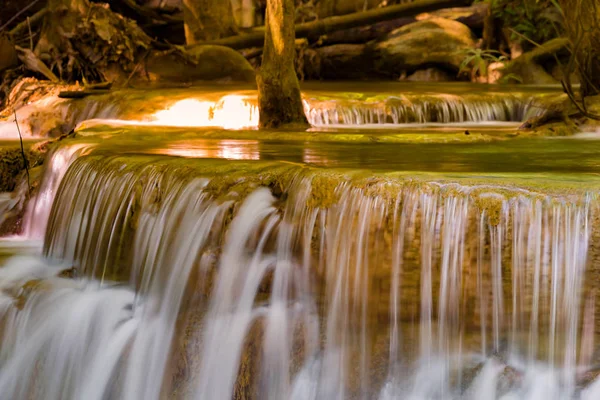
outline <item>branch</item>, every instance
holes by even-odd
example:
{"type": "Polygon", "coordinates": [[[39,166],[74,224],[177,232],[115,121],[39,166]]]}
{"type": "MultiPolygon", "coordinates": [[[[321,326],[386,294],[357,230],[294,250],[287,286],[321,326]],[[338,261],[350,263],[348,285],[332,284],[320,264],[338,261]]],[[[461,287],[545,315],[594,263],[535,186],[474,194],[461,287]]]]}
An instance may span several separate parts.
{"type": "MultiPolygon", "coordinates": [[[[440,9],[467,5],[471,2],[467,0],[419,0],[412,3],[395,5],[341,16],[335,16],[311,22],[296,25],[295,34],[296,38],[315,38],[333,32],[358,26],[368,25],[392,19],[415,16],[421,13],[428,12],[440,9]]],[[[192,47],[206,45],[220,45],[237,49],[241,49],[253,47],[261,47],[264,43],[264,28],[251,33],[229,37],[216,40],[196,43],[187,47],[192,47]]]]}
{"type": "Polygon", "coordinates": [[[570,82],[565,79],[561,80],[561,85],[571,101],[571,103],[575,105],[579,112],[585,117],[591,119],[600,121],[600,115],[593,114],[588,111],[585,106],[585,99],[582,99],[583,106],[579,104],[574,95],[570,86],[570,82]]]}
{"type": "Polygon", "coordinates": [[[33,1],[18,12],[12,17],[3,25],[0,28],[0,32],[2,31],[15,20],[21,15],[24,13],[36,4],[39,0],[33,0],[33,1]]]}
{"type": "Polygon", "coordinates": [[[24,167],[26,171],[28,186],[28,196],[31,189],[30,179],[29,168],[29,164],[24,151],[23,141],[20,129],[17,118],[16,110],[15,109],[14,114],[15,121],[17,128],[18,132],[20,141],[21,152],[23,159],[24,163],[24,167]]]}
{"type": "MultiPolygon", "coordinates": [[[[48,11],[48,8],[44,8],[39,11],[29,18],[31,26],[34,27],[43,20],[43,18],[48,11]]],[[[11,30],[9,32],[10,35],[14,37],[19,35],[29,27],[27,21],[23,21],[18,24],[11,30]]]]}

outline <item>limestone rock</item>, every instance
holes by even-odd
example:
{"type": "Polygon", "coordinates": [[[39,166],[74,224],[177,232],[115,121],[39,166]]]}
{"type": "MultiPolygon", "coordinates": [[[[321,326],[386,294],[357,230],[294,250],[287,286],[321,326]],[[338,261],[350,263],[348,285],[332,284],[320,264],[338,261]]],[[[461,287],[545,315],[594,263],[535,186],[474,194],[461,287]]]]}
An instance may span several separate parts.
{"type": "Polygon", "coordinates": [[[392,32],[380,41],[373,43],[373,51],[375,58],[375,68],[381,74],[395,77],[400,76],[403,72],[410,73],[423,67],[434,66],[453,71],[458,71],[467,51],[476,46],[474,35],[467,26],[459,22],[441,18],[432,18],[424,21],[420,21],[407,25],[392,32]]]}
{"type": "Polygon", "coordinates": [[[507,64],[502,72],[505,77],[512,75],[518,78],[518,82],[529,84],[557,84],[558,81],[540,65],[546,65],[550,62],[553,62],[555,56],[559,56],[567,52],[568,40],[563,38],[558,38],[549,41],[531,51],[524,53],[507,64]]]}
{"type": "Polygon", "coordinates": [[[240,53],[227,47],[208,45],[206,46],[196,46],[185,52],[158,52],[149,56],[145,68],[145,75],[152,81],[185,83],[199,81],[214,81],[255,82],[255,73],[253,68],[250,64],[240,53]]]}

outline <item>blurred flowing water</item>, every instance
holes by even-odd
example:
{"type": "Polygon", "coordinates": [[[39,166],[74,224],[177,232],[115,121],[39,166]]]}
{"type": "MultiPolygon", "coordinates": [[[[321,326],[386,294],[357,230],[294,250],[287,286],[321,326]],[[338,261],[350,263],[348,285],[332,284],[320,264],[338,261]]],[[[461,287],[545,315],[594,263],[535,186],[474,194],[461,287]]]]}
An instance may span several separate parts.
{"type": "MultiPolygon", "coordinates": [[[[440,168],[451,178],[418,178],[390,173],[379,159],[383,172],[366,173],[359,168],[332,169],[271,151],[260,142],[251,149],[231,140],[203,156],[196,150],[182,158],[167,142],[132,145],[116,141],[113,148],[86,135],[57,145],[47,160],[43,179],[25,214],[25,238],[44,240],[40,253],[19,251],[0,268],[0,397],[10,399],[315,399],[600,399],[599,316],[600,237],[595,158],[589,158],[589,170],[569,177],[576,183],[567,190],[498,182],[502,171],[492,160],[488,169],[468,156],[470,179],[459,179],[445,163],[440,168]]],[[[478,147],[464,153],[442,145],[455,156],[492,149],[499,155],[505,147],[478,147]]],[[[419,152],[417,148],[392,146],[390,151],[419,152]]],[[[510,106],[506,119],[512,111],[521,119],[526,111],[510,106]]],[[[423,154],[439,152],[423,145],[423,154]]],[[[438,170],[424,163],[423,172],[438,170]]],[[[568,143],[554,142],[564,152],[568,143]]]]}
{"type": "MultiPolygon", "coordinates": [[[[475,85],[460,86],[446,84],[435,87],[419,84],[373,84],[366,85],[349,84],[342,86],[332,84],[308,85],[303,94],[304,108],[310,124],[317,129],[348,128],[390,128],[412,124],[517,124],[529,118],[541,115],[550,104],[561,96],[561,92],[549,87],[511,87],[475,85]]],[[[106,94],[99,94],[75,101],[58,97],[58,93],[50,94],[29,102],[16,111],[22,135],[35,137],[67,133],[81,122],[92,119],[131,121],[137,123],[172,126],[208,126],[230,129],[256,128],[258,124],[257,94],[255,90],[233,87],[228,90],[221,87],[214,90],[195,88],[188,89],[116,90],[106,94]]],[[[0,119],[0,138],[18,138],[14,115],[0,119]]]]}

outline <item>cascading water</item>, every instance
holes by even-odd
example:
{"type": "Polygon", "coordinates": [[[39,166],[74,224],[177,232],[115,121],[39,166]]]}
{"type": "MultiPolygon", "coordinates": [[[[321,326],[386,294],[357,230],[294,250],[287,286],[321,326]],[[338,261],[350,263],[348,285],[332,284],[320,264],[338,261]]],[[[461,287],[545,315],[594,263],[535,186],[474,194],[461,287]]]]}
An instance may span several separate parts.
{"type": "MultiPolygon", "coordinates": [[[[18,110],[17,117],[23,136],[39,136],[68,133],[80,123],[93,119],[156,125],[198,127],[218,127],[228,129],[252,129],[258,126],[257,92],[251,90],[211,92],[187,89],[183,91],[170,90],[168,97],[162,90],[148,91],[123,90],[73,101],[59,98],[57,93],[52,92],[38,100],[26,104],[18,110]]],[[[401,86],[390,92],[368,96],[358,93],[307,91],[303,94],[305,112],[310,123],[315,128],[392,126],[411,124],[445,124],[452,123],[469,124],[522,122],[527,119],[541,114],[560,93],[530,92],[483,92],[455,93],[449,88],[448,93],[434,93],[410,86],[401,86]]],[[[4,121],[0,121],[0,137],[18,138],[13,114],[4,121]]]]}
{"type": "Polygon", "coordinates": [[[305,110],[310,123],[314,126],[326,126],[396,125],[401,124],[450,123],[519,122],[541,114],[544,108],[536,103],[535,99],[519,96],[464,95],[434,95],[430,94],[410,95],[392,96],[382,99],[369,101],[353,100],[342,102],[333,100],[311,101],[305,101],[305,110]]]}
{"type": "Polygon", "coordinates": [[[0,346],[0,394],[9,399],[220,399],[243,398],[310,400],[317,399],[594,399],[600,390],[595,378],[598,297],[595,293],[599,242],[597,199],[591,195],[550,196],[502,187],[413,182],[383,177],[366,179],[339,172],[318,170],[277,163],[230,163],[151,156],[85,155],[90,148],[63,146],[53,153],[39,198],[30,214],[45,231],[46,262],[31,258],[14,259],[0,271],[2,288],[2,342],[0,346]]]}

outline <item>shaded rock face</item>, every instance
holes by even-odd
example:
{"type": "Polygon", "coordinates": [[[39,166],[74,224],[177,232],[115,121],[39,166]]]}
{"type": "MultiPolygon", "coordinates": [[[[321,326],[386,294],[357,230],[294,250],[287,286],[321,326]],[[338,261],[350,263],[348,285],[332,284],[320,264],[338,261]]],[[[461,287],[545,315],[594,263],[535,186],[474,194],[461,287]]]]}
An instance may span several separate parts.
{"type": "Polygon", "coordinates": [[[407,81],[416,82],[446,82],[454,80],[452,75],[446,71],[439,68],[431,67],[432,68],[422,69],[418,70],[411,75],[406,78],[407,81]]]}
{"type": "Polygon", "coordinates": [[[444,81],[455,80],[461,64],[468,50],[476,47],[476,39],[469,27],[460,22],[444,18],[428,16],[428,19],[408,24],[393,31],[380,39],[366,44],[337,44],[316,49],[316,55],[309,61],[305,60],[305,66],[310,65],[311,69],[304,71],[307,78],[341,79],[403,79],[409,76],[409,80],[418,81],[444,81]]]}
{"type": "Polygon", "coordinates": [[[434,66],[453,71],[458,71],[467,51],[476,47],[475,38],[470,29],[462,23],[442,18],[433,18],[413,23],[391,32],[388,36],[373,44],[373,53],[375,57],[375,68],[380,75],[396,77],[404,73],[410,73],[424,66],[434,66]]]}
{"type": "Polygon", "coordinates": [[[530,60],[527,62],[520,63],[511,68],[507,68],[507,71],[514,71],[513,73],[520,78],[520,83],[527,84],[541,85],[552,84],[556,84],[559,82],[551,75],[539,64],[532,60],[530,60]]]}
{"type": "Polygon", "coordinates": [[[208,45],[193,47],[184,55],[171,52],[162,52],[153,54],[148,58],[142,78],[146,77],[153,81],[164,81],[185,83],[189,82],[218,80],[240,82],[255,82],[255,73],[253,68],[250,64],[241,54],[234,50],[227,47],[208,45]]]}
{"type": "Polygon", "coordinates": [[[316,57],[312,57],[311,60],[305,60],[305,67],[308,78],[321,78],[333,80],[338,79],[364,79],[362,78],[373,76],[373,68],[371,59],[366,51],[367,46],[362,44],[337,44],[316,49],[316,57]],[[314,59],[318,60],[317,66],[312,60],[314,59]],[[311,66],[310,70],[307,66],[311,66]]]}

